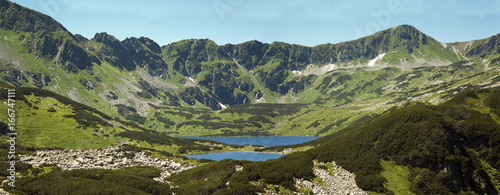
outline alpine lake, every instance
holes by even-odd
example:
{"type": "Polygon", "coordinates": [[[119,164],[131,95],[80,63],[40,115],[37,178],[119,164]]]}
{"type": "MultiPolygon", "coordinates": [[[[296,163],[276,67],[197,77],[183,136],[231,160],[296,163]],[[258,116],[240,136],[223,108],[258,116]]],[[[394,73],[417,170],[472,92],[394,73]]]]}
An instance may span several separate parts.
{"type": "MultiPolygon", "coordinates": [[[[277,146],[298,144],[303,143],[317,139],[320,137],[308,136],[273,136],[251,137],[197,137],[185,136],[183,137],[177,137],[179,138],[196,139],[200,139],[211,140],[228,144],[237,145],[259,145],[267,147],[277,146]]],[[[258,161],[263,161],[271,159],[275,159],[285,155],[280,153],[249,152],[222,152],[218,153],[211,153],[203,154],[187,155],[186,157],[190,158],[203,159],[209,159],[218,161],[225,159],[243,160],[258,161]]]]}

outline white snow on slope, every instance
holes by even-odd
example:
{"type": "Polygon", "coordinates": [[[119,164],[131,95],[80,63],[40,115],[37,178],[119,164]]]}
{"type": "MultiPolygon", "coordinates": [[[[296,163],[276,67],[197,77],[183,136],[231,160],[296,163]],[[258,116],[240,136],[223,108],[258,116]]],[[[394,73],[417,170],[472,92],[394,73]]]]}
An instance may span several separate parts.
{"type": "Polygon", "coordinates": [[[375,63],[376,62],[379,60],[380,60],[384,57],[386,53],[382,53],[384,54],[380,54],[375,58],[369,61],[368,66],[373,66],[375,63]]]}
{"type": "Polygon", "coordinates": [[[323,65],[322,69],[327,72],[332,71],[334,68],[335,64],[329,64],[324,66],[323,65]]]}
{"type": "Polygon", "coordinates": [[[223,109],[227,109],[227,107],[221,103],[219,101],[218,103],[221,107],[223,109]]]}

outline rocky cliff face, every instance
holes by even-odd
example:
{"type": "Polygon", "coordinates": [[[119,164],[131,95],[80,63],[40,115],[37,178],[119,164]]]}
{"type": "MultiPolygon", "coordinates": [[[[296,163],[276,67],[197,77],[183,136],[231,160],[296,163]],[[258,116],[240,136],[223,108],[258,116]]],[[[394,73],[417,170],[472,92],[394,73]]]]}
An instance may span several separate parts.
{"type": "Polygon", "coordinates": [[[33,11],[5,0],[1,0],[0,5],[0,28],[4,30],[11,30],[20,33],[29,33],[20,35],[26,52],[35,54],[37,56],[46,58],[51,60],[55,60],[65,71],[75,72],[85,69],[91,66],[91,59],[85,50],[81,47],[82,41],[68,31],[59,23],[50,17],[41,13],[33,11]]]}
{"type": "Polygon", "coordinates": [[[301,70],[312,64],[322,65],[326,64],[347,63],[370,60],[392,49],[403,47],[409,55],[419,47],[438,42],[409,25],[402,25],[353,41],[336,44],[327,44],[310,47],[279,42],[268,44],[257,41],[251,41],[235,45],[229,44],[222,46],[217,46],[213,41],[205,39],[201,40],[185,40],[170,44],[162,47],[165,60],[177,71],[187,77],[195,77],[203,75],[199,83],[213,92],[225,102],[231,105],[243,103],[234,97],[242,96],[231,92],[236,87],[226,83],[230,82],[242,83],[246,87],[240,88],[244,96],[251,97],[252,83],[233,81],[228,77],[240,77],[237,64],[249,71],[263,83],[266,88],[283,95],[291,91],[296,93],[301,91],[310,83],[310,79],[297,79],[287,80],[288,77],[292,77],[292,70],[301,70]],[[228,94],[234,94],[229,98],[228,94]],[[211,86],[215,84],[218,88],[211,86]],[[235,101],[228,101],[230,99],[235,101]]]}
{"type": "Polygon", "coordinates": [[[486,56],[488,54],[500,54],[500,34],[495,35],[485,40],[482,41],[484,42],[480,44],[470,50],[466,55],[469,56],[478,56],[480,55],[482,57],[486,56]]]}
{"type": "Polygon", "coordinates": [[[98,33],[89,41],[93,42],[102,43],[102,47],[95,47],[94,49],[97,54],[99,59],[107,62],[114,66],[122,68],[128,71],[133,71],[138,67],[147,69],[152,76],[166,76],[167,67],[161,56],[161,50],[158,44],[148,38],[143,37],[139,38],[134,37],[125,39],[124,41],[120,41],[111,35],[104,33],[98,33]]]}

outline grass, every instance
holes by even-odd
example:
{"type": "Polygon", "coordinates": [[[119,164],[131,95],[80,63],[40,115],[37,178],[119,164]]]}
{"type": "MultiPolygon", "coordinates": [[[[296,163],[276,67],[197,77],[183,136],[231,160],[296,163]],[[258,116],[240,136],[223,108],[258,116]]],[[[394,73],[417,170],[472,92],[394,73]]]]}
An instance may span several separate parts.
{"type": "Polygon", "coordinates": [[[408,168],[404,166],[398,165],[395,162],[387,160],[381,160],[380,164],[381,164],[383,170],[381,173],[382,176],[386,178],[387,182],[385,184],[384,182],[384,187],[391,191],[395,194],[415,194],[410,190],[411,182],[409,181],[409,177],[410,173],[408,168]]]}
{"type": "MultiPolygon", "coordinates": [[[[103,126],[99,125],[92,128],[84,128],[74,119],[63,116],[73,114],[73,109],[69,106],[62,103],[50,97],[41,98],[31,95],[26,98],[32,104],[33,108],[21,101],[17,101],[15,109],[17,110],[16,115],[18,123],[17,132],[21,138],[20,142],[23,146],[30,147],[62,148],[73,149],[87,149],[100,147],[104,148],[112,144],[117,144],[115,136],[99,136],[95,134],[96,130],[108,135],[121,131],[120,129],[114,129],[108,126],[103,126]],[[56,112],[49,112],[48,109],[54,109],[56,112]]],[[[6,104],[1,104],[0,107],[6,108],[6,104]]],[[[1,119],[6,121],[6,118],[1,119]]]]}

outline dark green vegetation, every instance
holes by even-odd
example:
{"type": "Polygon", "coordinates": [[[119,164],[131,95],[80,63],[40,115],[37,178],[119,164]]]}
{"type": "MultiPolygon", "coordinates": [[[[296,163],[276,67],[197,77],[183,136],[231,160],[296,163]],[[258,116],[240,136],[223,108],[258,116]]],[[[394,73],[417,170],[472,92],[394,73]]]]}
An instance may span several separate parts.
{"type": "MultiPolygon", "coordinates": [[[[393,109],[386,113],[343,131],[327,136],[329,140],[318,140],[324,143],[311,150],[293,153],[277,159],[263,162],[240,162],[227,160],[213,163],[171,176],[169,180],[180,186],[177,190],[194,189],[204,192],[227,194],[240,192],[261,191],[263,187],[260,183],[280,185],[291,190],[295,190],[293,178],[312,179],[312,159],[322,162],[334,161],[346,169],[356,174],[356,181],[359,187],[365,190],[387,193],[391,192],[383,185],[388,181],[381,174],[382,170],[381,161],[392,160],[398,165],[408,167],[410,172],[408,178],[411,184],[410,190],[418,194],[477,193],[497,194],[500,188],[500,127],[495,103],[500,95],[500,91],[487,89],[467,92],[439,106],[418,103],[393,109]],[[243,171],[235,171],[235,165],[243,165],[243,171]],[[205,181],[205,177],[213,179],[205,181]],[[251,185],[248,182],[258,182],[251,185]],[[229,185],[224,184],[229,181],[229,185]]],[[[317,144],[312,142],[306,144],[317,144]]]]}
{"type": "Polygon", "coordinates": [[[206,165],[188,170],[172,176],[168,178],[172,185],[178,185],[181,187],[173,189],[178,194],[189,194],[198,193],[205,194],[209,193],[218,194],[251,194],[254,192],[264,192],[265,183],[279,185],[291,189],[295,189],[295,183],[293,178],[306,178],[311,179],[315,177],[312,171],[313,164],[311,155],[306,153],[294,153],[278,159],[269,160],[264,162],[236,161],[232,160],[225,160],[217,162],[213,162],[206,165]],[[236,171],[236,166],[243,166],[243,171],[236,171]],[[261,184],[255,183],[256,182],[261,182],[261,184]],[[249,183],[254,181],[254,184],[249,183]]]}
{"type": "MultiPolygon", "coordinates": [[[[497,192],[498,186],[493,186],[499,178],[493,175],[488,175],[486,166],[499,168],[500,163],[498,154],[500,147],[500,126],[488,116],[472,109],[461,105],[440,106],[416,105],[399,109],[378,118],[366,125],[343,135],[336,139],[312,150],[318,160],[326,162],[334,160],[343,167],[354,172],[357,176],[357,184],[362,188],[382,192],[385,179],[377,174],[382,170],[379,163],[382,158],[388,158],[395,161],[399,164],[411,167],[412,191],[425,194],[441,194],[449,192],[456,193],[463,191],[473,191],[477,193],[492,193],[497,192]],[[479,183],[472,178],[481,178],[479,183]]],[[[499,95],[498,92],[491,95],[499,95]]]]}
{"type": "Polygon", "coordinates": [[[51,172],[40,175],[36,177],[25,177],[17,179],[15,188],[8,187],[5,189],[12,193],[21,194],[169,194],[170,188],[169,184],[164,184],[154,181],[152,178],[160,176],[160,170],[153,167],[129,167],[116,170],[90,169],[83,169],[66,171],[62,171],[54,167],[51,172]]]}
{"type": "MultiPolygon", "coordinates": [[[[498,35],[487,39],[467,42],[442,44],[410,25],[403,25],[384,30],[356,40],[335,44],[324,44],[312,47],[276,42],[270,44],[253,41],[237,44],[217,45],[209,39],[197,39],[183,40],[162,46],[145,37],[120,40],[106,33],[98,33],[91,39],[70,32],[50,17],[5,0],[0,0],[0,50],[5,54],[0,57],[0,79],[18,87],[34,87],[46,89],[96,109],[114,118],[135,123],[145,128],[184,136],[279,135],[328,135],[348,126],[362,117],[379,114],[389,107],[403,103],[409,99],[437,103],[450,98],[456,93],[476,88],[488,87],[498,82],[498,35]],[[287,114],[274,115],[256,106],[241,107],[217,112],[226,106],[249,105],[255,103],[272,103],[269,107],[275,107],[277,103],[287,103],[286,108],[304,104],[299,110],[276,110],[287,114]],[[369,61],[384,53],[386,55],[370,67],[369,61]],[[303,116],[307,112],[313,115],[303,116]]],[[[72,116],[85,126],[86,118],[77,118],[81,113],[72,116]]]]}

